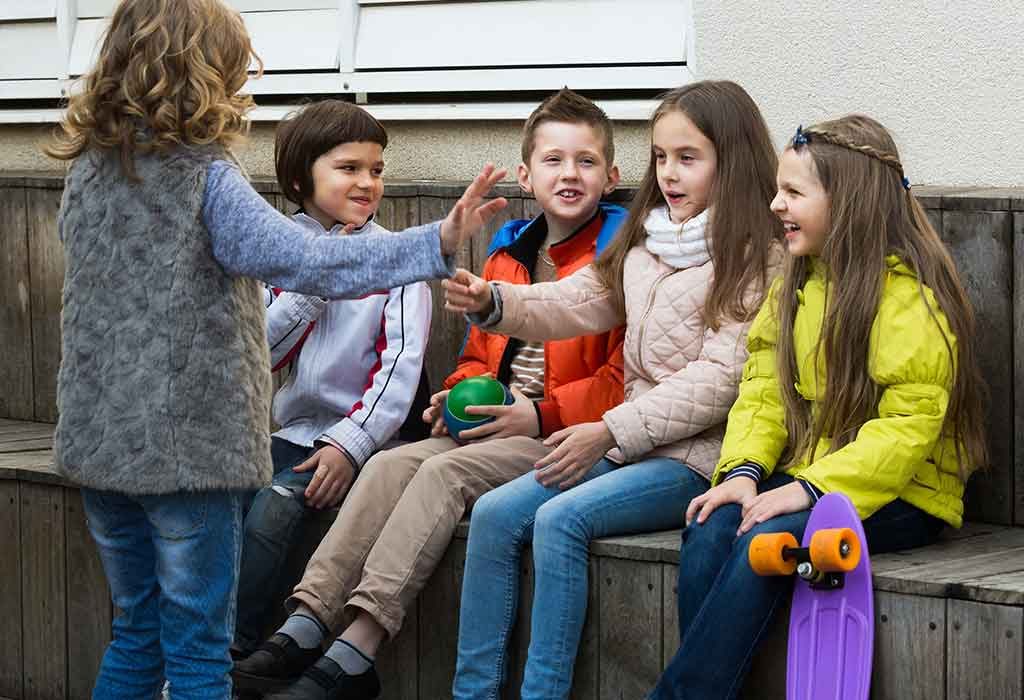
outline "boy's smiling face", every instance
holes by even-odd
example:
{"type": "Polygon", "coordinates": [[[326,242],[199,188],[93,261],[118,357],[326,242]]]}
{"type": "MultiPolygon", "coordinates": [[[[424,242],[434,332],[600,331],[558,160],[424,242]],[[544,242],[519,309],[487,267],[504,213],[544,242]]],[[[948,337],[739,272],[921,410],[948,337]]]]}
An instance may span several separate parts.
{"type": "Polygon", "coordinates": [[[313,196],[303,201],[303,210],[329,230],[335,223],[363,225],[376,211],[383,195],[383,149],[379,144],[371,142],[351,142],[338,145],[317,158],[312,167],[313,196]]]}
{"type": "Polygon", "coordinates": [[[546,121],[536,128],[530,163],[519,165],[518,180],[521,188],[535,197],[545,214],[550,232],[559,238],[572,233],[592,217],[602,196],[614,190],[619,180],[618,168],[606,161],[603,138],[599,132],[587,124],[553,121],[546,121]]]}

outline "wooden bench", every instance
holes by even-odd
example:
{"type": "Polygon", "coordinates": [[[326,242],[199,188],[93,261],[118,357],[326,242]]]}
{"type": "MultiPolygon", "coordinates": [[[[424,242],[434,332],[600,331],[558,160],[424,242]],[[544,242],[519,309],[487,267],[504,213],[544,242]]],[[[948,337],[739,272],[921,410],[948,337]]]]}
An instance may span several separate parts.
{"type": "MultiPolygon", "coordinates": [[[[79,492],[51,471],[53,425],[0,420],[0,650],[0,697],[9,700],[87,698],[103,650],[109,639],[113,612],[101,566],[84,521],[79,492]]],[[[1024,528],[970,524],[931,547],[874,558],[876,601],[876,645],[873,698],[927,699],[960,698],[1008,699],[1024,697],[1024,528]]],[[[679,531],[595,540],[591,547],[589,612],[576,668],[573,698],[642,698],[677,647],[676,595],[679,531]]],[[[449,696],[455,660],[459,601],[468,524],[463,522],[441,564],[410,613],[404,630],[383,652],[379,661],[388,700],[437,700],[449,696]]],[[[784,698],[786,616],[780,616],[756,659],[744,698],[784,698]]],[[[526,653],[532,592],[532,567],[528,556],[524,558],[521,595],[507,695],[515,698],[526,653]]]]}

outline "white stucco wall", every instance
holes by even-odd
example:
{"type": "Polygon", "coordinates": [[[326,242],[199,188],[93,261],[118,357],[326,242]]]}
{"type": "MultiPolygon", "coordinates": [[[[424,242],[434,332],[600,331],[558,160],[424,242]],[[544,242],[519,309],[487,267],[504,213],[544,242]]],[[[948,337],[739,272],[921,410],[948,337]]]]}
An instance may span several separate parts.
{"type": "Polygon", "coordinates": [[[729,78],[742,84],[760,105],[779,146],[792,136],[796,126],[858,110],[876,118],[893,131],[911,181],[924,184],[1024,186],[1024,3],[1019,0],[964,0],[959,2],[859,0],[789,0],[784,3],[749,2],[745,0],[693,0],[696,26],[697,72],[703,78],[729,78]]]}

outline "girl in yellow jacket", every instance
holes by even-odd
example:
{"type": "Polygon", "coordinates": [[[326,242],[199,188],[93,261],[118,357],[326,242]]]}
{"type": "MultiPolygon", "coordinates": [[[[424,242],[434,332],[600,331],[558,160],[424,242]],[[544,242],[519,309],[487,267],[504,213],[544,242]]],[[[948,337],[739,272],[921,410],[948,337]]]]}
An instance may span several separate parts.
{"type": "Polygon", "coordinates": [[[789,256],[747,336],[749,354],[710,490],[689,502],[681,549],[678,610],[681,645],[650,698],[731,698],[737,695],[760,637],[790,589],[789,579],[754,575],[746,559],[750,539],[759,532],[790,531],[800,540],[812,506],[824,492],[846,493],[860,513],[871,552],[879,553],[932,543],[944,525],[961,526],[963,484],[972,469],[985,463],[981,382],[972,347],[974,316],[949,254],[912,195],[895,145],[884,127],[866,116],[850,116],[799,130],[780,159],[773,211],[783,220],[789,256]]]}

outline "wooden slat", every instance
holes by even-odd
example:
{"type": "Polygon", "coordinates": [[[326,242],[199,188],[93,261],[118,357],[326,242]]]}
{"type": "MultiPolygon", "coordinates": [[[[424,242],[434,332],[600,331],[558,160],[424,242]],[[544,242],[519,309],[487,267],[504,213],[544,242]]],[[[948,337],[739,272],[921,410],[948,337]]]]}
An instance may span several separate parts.
{"type": "MultiPolygon", "coordinates": [[[[431,385],[431,389],[435,392],[441,389],[443,382],[454,369],[464,339],[465,325],[463,316],[444,310],[444,291],[437,280],[430,282],[432,297],[432,322],[424,366],[427,370],[431,385]]],[[[453,198],[420,197],[420,221],[425,222],[443,219],[457,200],[453,198]]],[[[468,268],[472,266],[470,250],[466,247],[456,255],[456,265],[468,268]]]]}
{"type": "Polygon", "coordinates": [[[875,619],[874,665],[872,677],[872,699],[877,700],[933,700],[945,696],[946,640],[946,603],[943,599],[878,592],[875,597],[875,619]]]}
{"type": "Polygon", "coordinates": [[[54,424],[26,422],[19,421],[14,424],[4,427],[0,425],[0,443],[4,443],[27,439],[52,438],[54,433],[55,428],[54,424]]]}
{"type": "Polygon", "coordinates": [[[659,677],[662,665],[661,630],[663,618],[662,565],[655,563],[625,561],[610,558],[600,560],[600,661],[599,698],[643,698],[659,677]]]}
{"type": "Polygon", "coordinates": [[[666,668],[680,647],[681,641],[679,634],[678,607],[678,566],[669,564],[662,564],[662,588],[663,592],[662,611],[662,669],[666,668]]]}
{"type": "Polygon", "coordinates": [[[418,690],[420,699],[450,697],[457,654],[457,639],[459,619],[459,606],[464,568],[466,545],[464,540],[454,540],[419,597],[419,625],[418,690]]]}
{"type": "Polygon", "coordinates": [[[22,641],[22,578],[21,573],[22,561],[20,539],[20,502],[18,481],[0,479],[0,563],[0,619],[0,672],[0,697],[21,700],[23,694],[22,641]]]}
{"type": "Polygon", "coordinates": [[[1020,608],[951,600],[947,603],[947,636],[948,666],[946,684],[948,700],[1019,700],[1024,694],[1022,666],[1022,640],[1024,636],[1024,611],[1020,608]]]}
{"type": "Polygon", "coordinates": [[[680,529],[637,535],[628,535],[608,537],[592,541],[590,548],[591,553],[599,556],[641,561],[659,562],[675,564],[679,563],[680,529]]]}
{"type": "Polygon", "coordinates": [[[1015,524],[1024,524],[1024,212],[1015,212],[1013,220],[1014,233],[1013,237],[1014,273],[1013,326],[1014,330],[1013,349],[1014,421],[1015,431],[1014,454],[1013,458],[1015,499],[1014,520],[1015,524]]]}
{"type": "Polygon", "coordinates": [[[30,282],[26,216],[26,197],[24,188],[0,187],[0,300],[0,355],[5,359],[0,364],[0,418],[32,419],[33,411],[30,282]]]}
{"type": "Polygon", "coordinates": [[[0,442],[0,453],[9,453],[39,450],[51,450],[53,443],[52,437],[44,437],[42,438],[30,438],[0,442]]]}
{"type": "Polygon", "coordinates": [[[90,700],[93,686],[105,649],[111,638],[112,604],[109,589],[96,546],[87,528],[81,496],[77,489],[65,489],[65,519],[67,570],[67,618],[68,700],[90,700]]]}
{"type": "Polygon", "coordinates": [[[60,321],[64,267],[64,252],[57,233],[57,219],[62,191],[49,189],[28,189],[26,202],[29,260],[31,275],[31,304],[34,396],[34,420],[55,422],[57,418],[56,397],[56,381],[61,355],[61,334],[60,321]]]}
{"type": "Polygon", "coordinates": [[[381,700],[417,700],[418,696],[419,609],[419,601],[414,601],[407,612],[403,626],[396,638],[383,648],[376,661],[378,672],[382,679],[386,679],[382,684],[381,700]]]}
{"type": "Polygon", "coordinates": [[[969,518],[1007,524],[1012,523],[1014,491],[1012,461],[1013,408],[1010,401],[998,399],[1006,395],[1013,382],[1012,368],[1007,359],[1012,357],[1012,216],[1009,212],[945,210],[942,216],[942,235],[950,246],[978,318],[978,333],[975,341],[982,371],[995,399],[990,402],[986,425],[989,435],[991,471],[975,475],[968,486],[967,502],[969,518]]]}
{"type": "Polygon", "coordinates": [[[786,677],[790,600],[787,596],[761,641],[757,650],[752,659],[752,665],[740,696],[744,700],[783,700],[786,696],[786,677]]]}
{"type": "Polygon", "coordinates": [[[64,512],[64,488],[22,482],[21,487],[21,543],[22,553],[24,700],[55,700],[65,697],[67,686],[66,574],[64,512]]]}
{"type": "Polygon", "coordinates": [[[40,474],[48,473],[52,474],[52,451],[33,451],[29,452],[0,453],[0,469],[12,469],[30,472],[36,472],[40,474]]]}
{"type": "Polygon", "coordinates": [[[419,201],[417,197],[411,196],[385,196],[382,200],[377,212],[375,219],[379,224],[389,230],[397,232],[420,223],[419,201]]]}
{"type": "Polygon", "coordinates": [[[487,258],[487,252],[494,234],[508,221],[514,219],[522,219],[522,198],[509,198],[507,207],[492,220],[483,231],[473,237],[470,244],[470,251],[471,265],[469,269],[476,274],[481,274],[487,258]]]}

